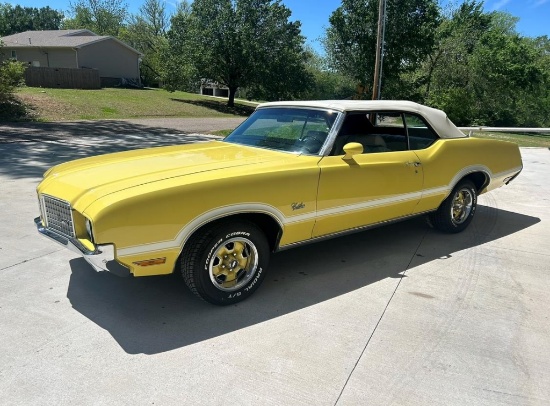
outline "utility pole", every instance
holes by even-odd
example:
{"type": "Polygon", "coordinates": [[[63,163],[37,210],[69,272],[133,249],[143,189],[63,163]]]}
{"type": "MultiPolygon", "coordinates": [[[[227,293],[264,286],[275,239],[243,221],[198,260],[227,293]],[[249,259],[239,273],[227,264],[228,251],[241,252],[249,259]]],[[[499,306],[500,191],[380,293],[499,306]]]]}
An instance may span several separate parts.
{"type": "Polygon", "coordinates": [[[376,50],[375,67],[373,89],[372,99],[376,100],[380,99],[380,92],[382,73],[383,59],[385,28],[386,0],[379,0],[379,11],[378,22],[377,41],[376,50]]]}

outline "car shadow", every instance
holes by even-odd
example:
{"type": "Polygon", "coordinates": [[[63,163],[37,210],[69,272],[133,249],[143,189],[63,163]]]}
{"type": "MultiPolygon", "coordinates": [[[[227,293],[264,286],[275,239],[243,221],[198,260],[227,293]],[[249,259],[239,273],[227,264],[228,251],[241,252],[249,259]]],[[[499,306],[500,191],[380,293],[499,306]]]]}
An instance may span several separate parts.
{"type": "Polygon", "coordinates": [[[125,352],[132,354],[154,354],[169,351],[252,326],[346,294],[388,278],[395,278],[412,277],[420,265],[438,260],[445,262],[461,251],[510,235],[538,223],[540,219],[479,204],[475,219],[467,230],[459,234],[443,234],[431,229],[422,217],[391,225],[278,253],[273,256],[266,279],[260,289],[246,301],[227,307],[218,307],[199,300],[186,287],[178,275],[141,278],[120,278],[105,272],[97,273],[81,258],[70,261],[71,273],[67,295],[74,309],[110,333],[125,352]]]}
{"type": "Polygon", "coordinates": [[[44,172],[52,166],[70,160],[109,153],[134,149],[184,144],[208,141],[219,137],[196,134],[185,134],[178,130],[161,127],[154,127],[123,121],[113,120],[107,121],[40,123],[23,123],[2,132],[0,139],[0,149],[2,157],[0,161],[0,174],[13,178],[30,178],[41,177],[44,172]]]}

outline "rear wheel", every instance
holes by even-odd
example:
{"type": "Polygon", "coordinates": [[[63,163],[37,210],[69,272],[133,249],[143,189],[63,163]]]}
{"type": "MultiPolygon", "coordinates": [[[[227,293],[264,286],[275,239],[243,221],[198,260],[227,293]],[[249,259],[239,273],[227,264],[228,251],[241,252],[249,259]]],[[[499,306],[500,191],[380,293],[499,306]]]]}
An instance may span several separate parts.
{"type": "Polygon", "coordinates": [[[449,196],[445,199],[436,212],[430,214],[430,221],[434,227],[442,231],[453,233],[457,233],[462,231],[467,228],[474,216],[477,204],[477,191],[474,184],[468,180],[461,180],[453,190],[449,196]]]}
{"type": "Polygon", "coordinates": [[[185,246],[181,256],[181,272],[186,284],[194,294],[211,303],[218,305],[229,305],[243,300],[250,296],[259,286],[265,277],[270,254],[268,242],[263,232],[254,224],[242,221],[232,221],[211,226],[201,230],[189,240],[185,246]]]}

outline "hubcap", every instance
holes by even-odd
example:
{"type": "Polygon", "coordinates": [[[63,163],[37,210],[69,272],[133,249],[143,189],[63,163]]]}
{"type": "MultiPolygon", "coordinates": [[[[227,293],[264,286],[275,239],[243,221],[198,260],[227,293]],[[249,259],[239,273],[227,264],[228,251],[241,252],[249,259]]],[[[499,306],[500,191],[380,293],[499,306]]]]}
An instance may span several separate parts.
{"type": "Polygon", "coordinates": [[[453,199],[451,210],[451,217],[454,224],[462,224],[468,217],[472,211],[473,205],[473,196],[471,190],[467,188],[463,188],[456,192],[453,199]]]}
{"type": "Polygon", "coordinates": [[[234,291],[238,290],[249,282],[254,276],[257,270],[258,258],[258,253],[254,244],[248,239],[239,237],[227,240],[220,246],[212,258],[209,265],[209,270],[210,278],[215,287],[224,291],[234,291]]]}

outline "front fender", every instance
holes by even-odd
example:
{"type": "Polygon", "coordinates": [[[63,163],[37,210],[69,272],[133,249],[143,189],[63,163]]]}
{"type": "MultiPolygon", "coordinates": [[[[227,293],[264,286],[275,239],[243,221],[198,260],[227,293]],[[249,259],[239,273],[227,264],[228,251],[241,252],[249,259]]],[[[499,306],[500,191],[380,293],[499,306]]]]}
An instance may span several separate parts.
{"type": "Polygon", "coordinates": [[[204,179],[197,176],[169,179],[116,192],[98,199],[85,210],[84,215],[91,220],[96,244],[115,243],[117,260],[130,268],[135,275],[171,273],[185,242],[197,229],[210,222],[228,216],[241,213],[258,213],[267,214],[277,222],[282,231],[284,241],[299,241],[311,238],[311,233],[315,219],[318,170],[316,164],[308,169],[298,168],[294,170],[263,173],[240,173],[230,177],[204,179]],[[135,264],[160,258],[166,262],[145,267],[135,264]]]}

